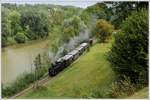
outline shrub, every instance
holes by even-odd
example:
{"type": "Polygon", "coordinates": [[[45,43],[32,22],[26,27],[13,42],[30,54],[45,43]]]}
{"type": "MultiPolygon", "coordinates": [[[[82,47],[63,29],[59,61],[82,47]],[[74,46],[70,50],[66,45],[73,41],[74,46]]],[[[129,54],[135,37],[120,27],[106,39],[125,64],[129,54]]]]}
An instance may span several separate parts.
{"type": "Polygon", "coordinates": [[[108,55],[108,60],[111,62],[114,69],[121,77],[125,75],[126,76],[130,77],[132,82],[137,83],[142,83],[147,84],[148,82],[148,77],[145,77],[145,75],[148,75],[148,12],[146,9],[144,9],[140,10],[135,12],[125,20],[121,26],[121,30],[122,32],[117,33],[119,34],[114,35],[115,39],[113,44],[111,50],[108,55]],[[139,79],[142,78],[143,80],[139,79]]]}
{"type": "Polygon", "coordinates": [[[97,21],[96,26],[96,32],[99,37],[101,42],[106,42],[104,41],[110,37],[113,30],[113,26],[108,22],[105,20],[101,19],[97,21]]]}
{"type": "Polygon", "coordinates": [[[4,47],[8,45],[7,38],[6,37],[2,37],[2,47],[4,47]]]}
{"type": "Polygon", "coordinates": [[[15,38],[9,37],[7,37],[7,41],[9,45],[15,44],[17,42],[13,39],[15,38]]]}
{"type": "Polygon", "coordinates": [[[2,37],[2,47],[5,47],[6,46],[15,44],[16,42],[13,37],[2,37]]]}
{"type": "Polygon", "coordinates": [[[26,35],[25,37],[24,33],[20,33],[20,32],[16,34],[15,39],[18,43],[25,43],[26,39],[26,35]]]}
{"type": "Polygon", "coordinates": [[[120,98],[125,97],[131,95],[136,91],[136,89],[135,85],[131,83],[130,79],[126,77],[124,80],[120,80],[116,82],[112,83],[110,90],[109,90],[107,95],[112,98],[117,98],[122,97],[120,98]]]}

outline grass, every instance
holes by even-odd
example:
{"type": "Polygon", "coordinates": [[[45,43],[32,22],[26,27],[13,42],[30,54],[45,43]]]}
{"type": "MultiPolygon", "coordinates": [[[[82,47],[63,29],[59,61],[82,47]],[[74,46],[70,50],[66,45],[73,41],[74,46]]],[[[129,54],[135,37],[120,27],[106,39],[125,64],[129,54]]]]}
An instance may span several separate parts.
{"type": "Polygon", "coordinates": [[[50,80],[49,81],[47,84],[48,85],[43,86],[36,90],[31,90],[17,98],[91,98],[99,96],[101,96],[101,94],[93,95],[93,93],[95,94],[97,90],[101,90],[101,93],[105,92],[106,89],[108,89],[110,84],[114,81],[115,77],[114,73],[111,68],[109,63],[106,59],[106,55],[110,48],[111,44],[112,43],[100,43],[102,44],[97,44],[92,47],[91,48],[89,52],[81,56],[77,61],[67,68],[62,72],[50,80]]]}
{"type": "Polygon", "coordinates": [[[147,99],[148,97],[148,87],[146,87],[142,89],[137,92],[136,92],[131,96],[130,96],[126,98],[133,99],[145,99],[143,98],[147,99]]]}

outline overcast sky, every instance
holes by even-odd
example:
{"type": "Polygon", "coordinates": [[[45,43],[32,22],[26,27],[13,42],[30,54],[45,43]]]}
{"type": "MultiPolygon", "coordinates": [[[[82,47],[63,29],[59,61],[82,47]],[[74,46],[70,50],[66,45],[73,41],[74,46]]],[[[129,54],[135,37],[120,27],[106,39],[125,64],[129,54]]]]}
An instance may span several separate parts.
{"type": "Polygon", "coordinates": [[[40,4],[38,3],[43,4],[48,4],[63,5],[70,5],[79,7],[83,8],[87,8],[86,7],[94,4],[100,1],[98,0],[1,0],[2,3],[10,3],[25,4],[25,3],[32,4],[38,4],[36,3],[40,4]]]}

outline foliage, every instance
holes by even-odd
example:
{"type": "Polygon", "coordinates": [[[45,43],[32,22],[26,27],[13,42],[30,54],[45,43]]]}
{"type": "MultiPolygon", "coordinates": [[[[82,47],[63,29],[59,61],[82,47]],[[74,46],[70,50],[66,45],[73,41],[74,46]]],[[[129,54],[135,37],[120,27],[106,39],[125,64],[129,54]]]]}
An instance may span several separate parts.
{"type": "MultiPolygon", "coordinates": [[[[79,31],[80,31],[79,27],[80,19],[78,16],[80,15],[82,9],[80,8],[70,6],[66,6],[48,5],[41,4],[35,5],[27,5],[21,6],[23,5],[7,4],[3,4],[2,7],[2,47],[14,44],[9,42],[7,37],[9,37],[14,38],[16,34],[20,32],[25,34],[23,35],[25,35],[27,39],[26,42],[43,38],[52,38],[55,33],[56,38],[60,39],[60,40],[62,41],[53,40],[55,41],[52,43],[56,44],[56,47],[60,45],[60,43],[66,42],[68,39],[61,40],[62,38],[63,38],[62,32],[63,29],[66,30],[63,25],[65,19],[66,20],[72,19],[72,23],[70,23],[71,27],[73,27],[73,35],[78,35],[79,31]],[[57,31],[55,30],[59,30],[59,32],[57,31]]],[[[69,36],[66,38],[70,38],[70,35],[67,34],[66,36],[69,36]]],[[[14,40],[18,43],[16,40],[16,39],[14,40]]],[[[69,30],[71,29],[69,28],[68,28],[69,30]]]]}
{"type": "Polygon", "coordinates": [[[105,40],[109,38],[111,35],[113,30],[113,26],[108,22],[105,20],[101,19],[97,21],[96,26],[96,33],[98,37],[99,37],[101,42],[105,42],[105,40]]]}
{"type": "Polygon", "coordinates": [[[16,43],[15,39],[12,37],[7,37],[7,40],[8,44],[12,45],[16,43]]]}
{"type": "Polygon", "coordinates": [[[28,12],[24,12],[21,16],[21,20],[22,28],[23,26],[25,30],[28,26],[28,29],[29,33],[27,33],[28,38],[32,40],[32,39],[36,39],[41,38],[48,36],[49,31],[50,29],[48,17],[46,16],[49,16],[44,13],[36,11],[26,11],[28,12]]]}
{"type": "Polygon", "coordinates": [[[63,26],[63,34],[62,39],[63,37],[64,42],[68,42],[69,41],[71,37],[75,37],[75,36],[79,35],[80,32],[83,31],[85,26],[84,25],[83,23],[82,25],[82,21],[79,16],[73,16],[73,17],[69,19],[64,21],[63,26]]]}
{"type": "Polygon", "coordinates": [[[62,24],[65,17],[64,11],[58,8],[53,8],[55,9],[49,9],[51,22],[52,26],[55,25],[61,25],[62,24]]]}
{"type": "Polygon", "coordinates": [[[2,36],[5,36],[6,38],[6,35],[11,35],[11,23],[9,19],[8,21],[8,15],[10,12],[10,10],[6,8],[2,7],[2,36]]]}
{"type": "Polygon", "coordinates": [[[10,12],[10,10],[6,8],[2,7],[2,20],[1,24],[2,28],[2,47],[7,46],[9,44],[7,40],[7,36],[10,36],[11,34],[11,24],[9,19],[8,21],[8,16],[7,16],[10,12]]]}
{"type": "MultiPolygon", "coordinates": [[[[41,55],[39,53],[38,55],[35,59],[34,61],[35,69],[35,74],[34,72],[35,76],[35,81],[37,80],[40,74],[39,71],[40,71],[42,66],[41,59],[41,55]]],[[[38,86],[38,82],[39,81],[35,82],[34,86],[36,89],[38,86]]]]}
{"type": "Polygon", "coordinates": [[[25,43],[26,39],[26,36],[24,35],[25,34],[20,32],[15,35],[15,40],[19,43],[25,43]]]}
{"type": "Polygon", "coordinates": [[[132,84],[129,78],[124,78],[126,79],[122,80],[112,83],[111,88],[108,92],[107,96],[108,95],[110,96],[108,97],[114,98],[118,98],[122,97],[122,98],[133,94],[136,90],[136,88],[134,84],[132,84]]]}
{"type": "Polygon", "coordinates": [[[135,12],[125,20],[121,27],[122,31],[122,32],[116,34],[115,36],[115,40],[113,44],[110,53],[109,51],[108,60],[112,63],[113,67],[113,68],[120,76],[121,77],[125,75],[125,76],[130,77],[132,82],[137,83],[148,84],[148,12],[145,8],[141,10],[135,12]]]}
{"type": "Polygon", "coordinates": [[[142,99],[150,97],[149,96],[148,87],[145,87],[136,92],[132,95],[128,97],[125,98],[132,99],[142,99]]]}
{"type": "Polygon", "coordinates": [[[148,8],[148,2],[108,2],[113,5],[112,6],[113,16],[111,20],[114,25],[116,29],[119,29],[121,24],[125,19],[126,18],[130,15],[133,13],[131,12],[138,10],[136,9],[146,8],[144,7],[148,8]]]}
{"type": "Polygon", "coordinates": [[[89,25],[89,20],[90,22],[91,17],[88,12],[85,11],[84,10],[80,16],[81,20],[84,21],[85,24],[88,25],[89,25]]]}
{"type": "Polygon", "coordinates": [[[11,27],[11,36],[16,35],[17,32],[22,31],[22,28],[20,24],[20,16],[21,16],[19,12],[15,11],[11,11],[8,16],[9,21],[10,19],[11,27]]]}
{"type": "Polygon", "coordinates": [[[95,3],[97,4],[87,7],[86,12],[88,12],[88,13],[96,16],[98,20],[99,19],[106,19],[106,15],[105,11],[107,8],[107,6],[103,3],[95,3]]]}

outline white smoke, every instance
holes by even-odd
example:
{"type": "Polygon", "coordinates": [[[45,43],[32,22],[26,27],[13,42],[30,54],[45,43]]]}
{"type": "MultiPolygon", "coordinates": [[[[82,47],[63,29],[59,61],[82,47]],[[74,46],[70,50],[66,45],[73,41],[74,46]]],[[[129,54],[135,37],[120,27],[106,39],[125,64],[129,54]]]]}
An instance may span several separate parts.
{"type": "Polygon", "coordinates": [[[71,38],[69,42],[65,44],[64,43],[64,47],[68,52],[72,50],[77,47],[80,43],[89,39],[89,34],[88,30],[83,31],[85,32],[80,32],[78,36],[71,38]]]}
{"type": "Polygon", "coordinates": [[[88,29],[83,22],[82,24],[81,22],[82,26],[81,24],[82,28],[81,26],[81,31],[78,36],[76,36],[70,39],[71,40],[67,43],[65,43],[61,46],[60,46],[58,50],[55,54],[51,52],[49,52],[49,58],[50,58],[52,62],[56,61],[57,59],[61,57],[61,55],[64,51],[65,49],[68,53],[69,52],[74,49],[81,43],[84,41],[88,40],[90,37],[90,33],[88,29]]]}
{"type": "Polygon", "coordinates": [[[58,50],[56,54],[55,55],[54,59],[55,61],[60,57],[64,50],[64,47],[62,45],[58,50]]]}

